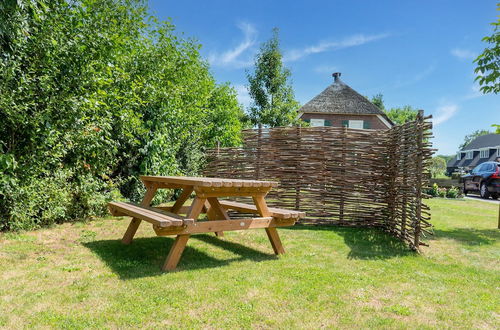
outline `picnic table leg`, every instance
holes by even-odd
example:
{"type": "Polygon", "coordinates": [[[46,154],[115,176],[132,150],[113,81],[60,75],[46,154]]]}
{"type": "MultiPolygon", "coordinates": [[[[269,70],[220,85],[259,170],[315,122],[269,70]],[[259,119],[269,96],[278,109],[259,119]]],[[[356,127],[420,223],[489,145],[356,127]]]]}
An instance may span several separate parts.
{"type": "Polygon", "coordinates": [[[171,212],[177,214],[186,201],[189,198],[193,191],[193,187],[191,186],[184,186],[181,194],[172,207],[171,212]]]}
{"type": "MultiPolygon", "coordinates": [[[[133,218],[130,223],[122,239],[122,243],[125,244],[129,244],[131,243],[136,232],[141,222],[141,220],[137,218],[133,218]]],[[[154,186],[148,186],[147,189],[146,193],[141,203],[141,206],[150,206],[152,200],[157,190],[157,187],[153,185],[154,186]]]]}
{"type": "MultiPolygon", "coordinates": [[[[230,219],[226,211],[221,205],[217,198],[215,197],[210,197],[208,198],[207,198],[209,206],[208,209],[207,214],[207,218],[210,220],[230,220],[230,219]]],[[[218,231],[220,232],[215,232],[216,236],[221,237],[225,236],[224,235],[223,231],[218,231]]]]}
{"type": "MultiPolygon", "coordinates": [[[[266,228],[265,230],[273,248],[275,254],[284,254],[285,251],[278,233],[276,228],[266,228]]],[[[264,196],[254,196],[253,201],[257,208],[257,210],[262,217],[267,217],[272,216],[267,206],[264,196]]]]}
{"type": "MultiPolygon", "coordinates": [[[[188,240],[190,236],[188,233],[184,235],[177,235],[174,243],[170,250],[170,251],[162,268],[163,271],[171,271],[175,269],[186,246],[188,240]]],[[[196,221],[203,208],[206,199],[204,198],[195,197],[192,204],[186,217],[193,219],[196,221]]]]}

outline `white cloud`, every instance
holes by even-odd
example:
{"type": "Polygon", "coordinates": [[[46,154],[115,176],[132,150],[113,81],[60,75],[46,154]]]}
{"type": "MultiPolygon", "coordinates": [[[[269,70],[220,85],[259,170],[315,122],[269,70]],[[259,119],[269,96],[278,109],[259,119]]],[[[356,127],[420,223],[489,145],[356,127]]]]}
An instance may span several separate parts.
{"type": "Polygon", "coordinates": [[[239,84],[235,85],[234,86],[234,87],[237,93],[237,97],[239,102],[240,103],[246,108],[250,106],[252,100],[248,92],[248,90],[246,86],[239,84]]]}
{"type": "Polygon", "coordinates": [[[432,120],[433,124],[436,126],[441,124],[447,121],[455,115],[459,108],[458,105],[454,104],[446,104],[448,105],[444,105],[437,108],[432,120]]]}
{"type": "Polygon", "coordinates": [[[462,60],[474,60],[477,56],[478,55],[474,52],[466,49],[455,48],[451,50],[451,54],[456,57],[462,60]]]}
{"type": "Polygon", "coordinates": [[[238,28],[243,32],[243,39],[237,46],[222,53],[211,53],[208,59],[209,63],[213,65],[224,66],[228,66],[235,67],[239,68],[248,66],[252,64],[252,60],[250,59],[242,60],[241,57],[245,52],[253,47],[256,43],[257,31],[253,25],[249,23],[242,22],[238,24],[238,28]]]}
{"type": "Polygon", "coordinates": [[[358,46],[377,40],[385,38],[389,36],[388,34],[366,35],[362,34],[358,34],[346,38],[340,41],[323,41],[318,44],[306,47],[301,49],[297,49],[291,50],[285,53],[284,57],[284,61],[290,62],[298,60],[309,55],[323,52],[328,51],[358,46]]]}
{"type": "Polygon", "coordinates": [[[477,84],[475,84],[470,87],[470,92],[464,96],[464,100],[468,100],[477,98],[485,95],[480,91],[480,86],[477,84]]]}

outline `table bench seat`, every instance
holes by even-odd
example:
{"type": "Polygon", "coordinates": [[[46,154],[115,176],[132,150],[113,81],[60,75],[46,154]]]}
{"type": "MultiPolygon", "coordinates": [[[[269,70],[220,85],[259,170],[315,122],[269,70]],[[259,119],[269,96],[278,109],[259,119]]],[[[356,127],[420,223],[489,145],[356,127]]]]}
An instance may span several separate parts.
{"type": "Polygon", "coordinates": [[[150,223],[158,227],[164,228],[169,227],[176,227],[194,223],[193,219],[184,218],[176,214],[164,211],[151,207],[140,206],[132,203],[120,202],[111,202],[107,204],[110,211],[113,216],[130,216],[150,223]]]}
{"type": "MultiPolygon", "coordinates": [[[[220,203],[223,208],[237,211],[242,212],[258,214],[259,213],[256,206],[239,202],[220,200],[220,203]]],[[[273,218],[282,219],[299,219],[305,217],[305,212],[275,208],[270,207],[269,210],[273,218]]]]}

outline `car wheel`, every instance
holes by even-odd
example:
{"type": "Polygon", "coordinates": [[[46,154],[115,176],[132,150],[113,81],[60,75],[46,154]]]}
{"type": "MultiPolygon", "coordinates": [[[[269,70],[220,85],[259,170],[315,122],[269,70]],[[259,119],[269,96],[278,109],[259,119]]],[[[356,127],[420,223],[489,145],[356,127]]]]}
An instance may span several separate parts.
{"type": "Polygon", "coordinates": [[[484,199],[488,199],[490,196],[490,194],[485,183],[481,183],[480,190],[480,196],[484,199]]]}

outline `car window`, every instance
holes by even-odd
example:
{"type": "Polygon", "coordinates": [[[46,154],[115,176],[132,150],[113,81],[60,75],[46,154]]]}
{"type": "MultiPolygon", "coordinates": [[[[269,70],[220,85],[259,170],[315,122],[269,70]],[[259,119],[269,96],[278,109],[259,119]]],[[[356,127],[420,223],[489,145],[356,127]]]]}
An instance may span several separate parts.
{"type": "Polygon", "coordinates": [[[481,167],[483,166],[481,165],[479,165],[475,167],[472,171],[473,174],[475,174],[479,172],[481,167]]]}

